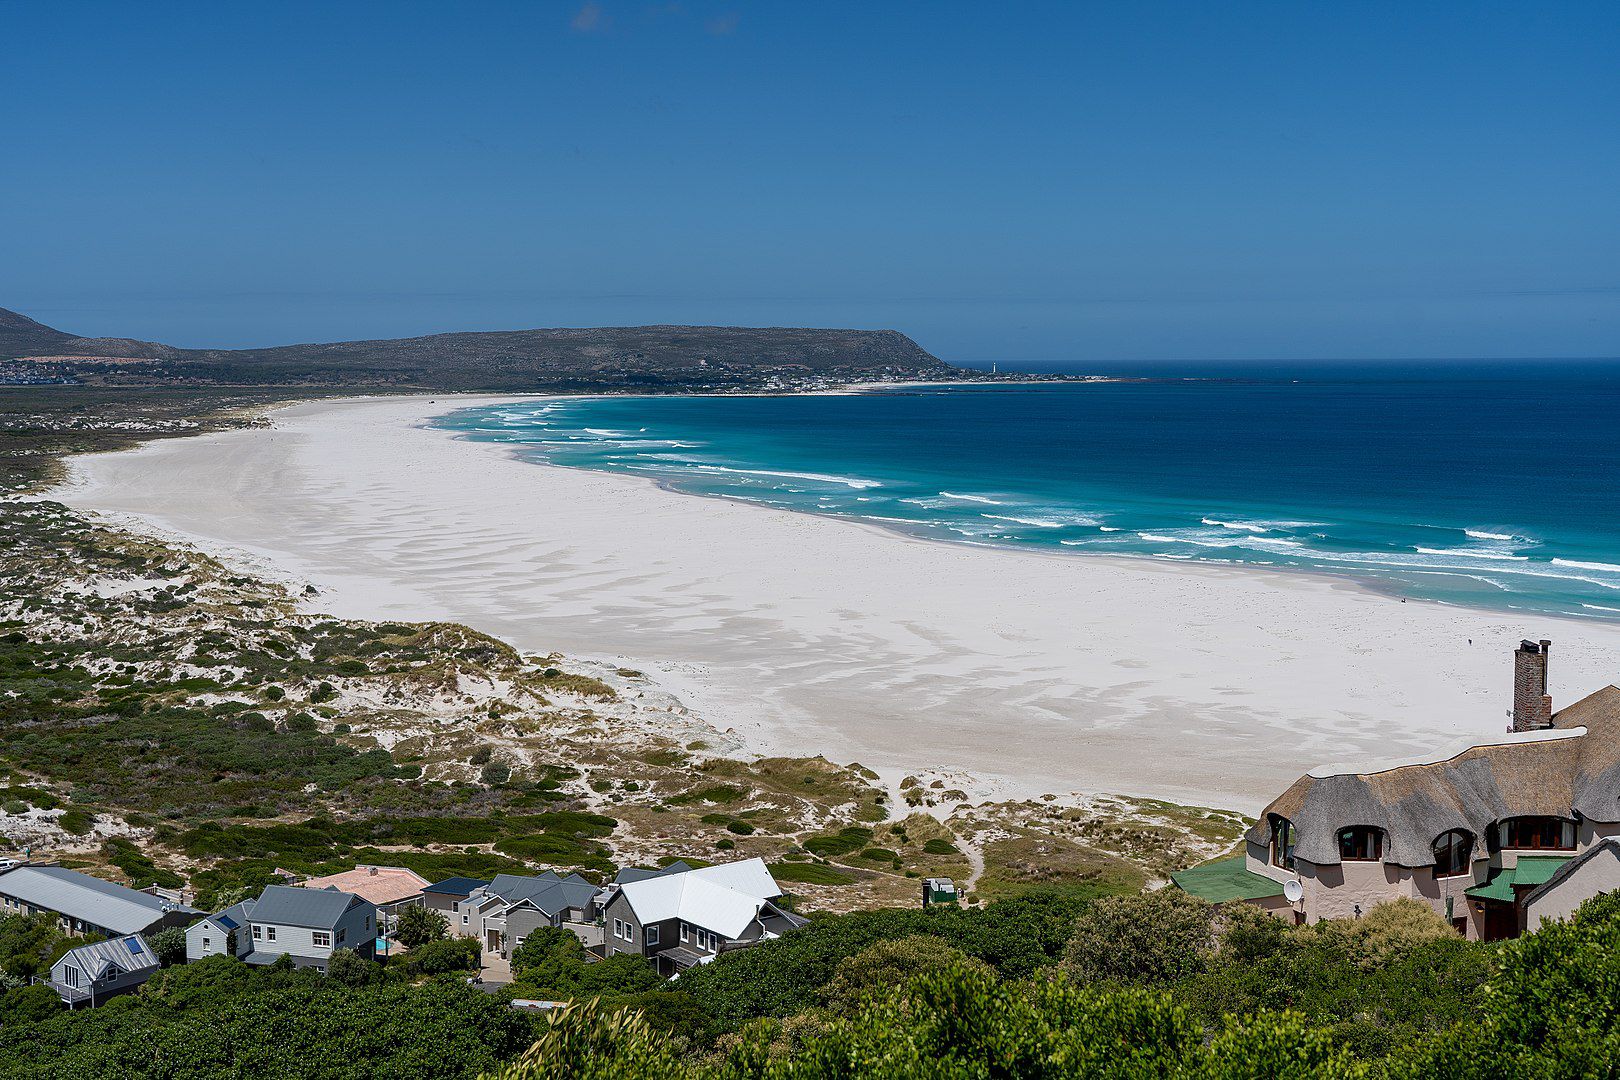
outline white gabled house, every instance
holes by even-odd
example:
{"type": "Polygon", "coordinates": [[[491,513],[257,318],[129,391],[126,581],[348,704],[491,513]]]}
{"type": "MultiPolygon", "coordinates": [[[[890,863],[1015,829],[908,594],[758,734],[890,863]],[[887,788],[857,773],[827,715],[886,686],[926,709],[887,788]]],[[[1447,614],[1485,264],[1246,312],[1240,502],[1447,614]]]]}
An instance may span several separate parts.
{"type": "Polygon", "coordinates": [[[94,1006],[109,997],[138,988],[161,966],[140,934],[135,934],[77,947],[66,952],[51,969],[49,984],[63,1001],[73,1007],[83,1004],[94,1006]]]}
{"type": "Polygon", "coordinates": [[[607,927],[606,956],[626,952],[650,958],[664,975],[675,975],[698,964],[710,962],[721,952],[776,938],[808,921],[773,903],[783,895],[761,858],[695,869],[669,867],[662,871],[625,873],[607,892],[603,912],[607,927]]]}
{"type": "Polygon", "coordinates": [[[347,948],[368,959],[374,958],[377,927],[375,906],[362,898],[338,890],[272,885],[266,887],[247,916],[251,950],[244,958],[248,964],[269,965],[285,954],[298,966],[325,969],[334,949],[347,948]]]}
{"type": "Polygon", "coordinates": [[[256,902],[252,900],[246,900],[206,917],[186,929],[186,962],[192,962],[214,955],[229,955],[245,959],[253,950],[253,941],[249,928],[249,921],[256,902]]]}

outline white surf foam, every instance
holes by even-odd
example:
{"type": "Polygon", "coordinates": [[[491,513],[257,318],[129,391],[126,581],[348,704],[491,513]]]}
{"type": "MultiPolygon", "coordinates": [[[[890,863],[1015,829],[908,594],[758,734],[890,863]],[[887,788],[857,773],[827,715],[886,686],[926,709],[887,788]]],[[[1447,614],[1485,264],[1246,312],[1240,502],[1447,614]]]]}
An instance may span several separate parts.
{"type": "Polygon", "coordinates": [[[1620,574],[1620,565],[1597,562],[1590,562],[1553,558],[1550,562],[1554,565],[1563,566],[1572,568],[1620,574]]]}
{"type": "Polygon", "coordinates": [[[767,470],[743,469],[712,465],[693,464],[691,468],[698,471],[723,473],[738,475],[804,480],[813,482],[839,484],[858,490],[864,490],[883,486],[882,482],[875,480],[826,474],[767,470]]]}
{"type": "Polygon", "coordinates": [[[1421,554],[1451,557],[1460,557],[1507,561],[1528,561],[1528,556],[1524,556],[1495,551],[1463,548],[1453,549],[1440,549],[1417,546],[1413,549],[1421,554]]]}

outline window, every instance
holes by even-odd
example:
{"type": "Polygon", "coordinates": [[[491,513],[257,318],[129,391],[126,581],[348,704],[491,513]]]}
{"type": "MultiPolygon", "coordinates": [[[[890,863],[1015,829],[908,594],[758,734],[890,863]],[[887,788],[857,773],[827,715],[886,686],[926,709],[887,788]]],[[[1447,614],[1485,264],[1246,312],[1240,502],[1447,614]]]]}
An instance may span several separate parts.
{"type": "Polygon", "coordinates": [[[337,936],[336,940],[339,945],[343,944],[346,938],[346,929],[341,929],[337,931],[337,936]]]}
{"type": "Polygon", "coordinates": [[[466,926],[469,922],[469,918],[468,914],[464,913],[461,916],[461,923],[466,926]]]}
{"type": "Polygon", "coordinates": [[[1270,819],[1272,826],[1272,841],[1270,859],[1272,865],[1289,870],[1295,869],[1294,853],[1295,843],[1292,823],[1287,819],[1273,814],[1270,819]]]}
{"type": "Polygon", "coordinates": [[[78,987],[80,984],[80,974],[79,969],[70,966],[63,969],[63,980],[65,984],[71,987],[78,987]]]}
{"type": "Polygon", "coordinates": [[[656,946],[659,942],[659,928],[655,926],[649,926],[644,928],[644,943],[649,946],[656,946]]]}
{"type": "Polygon", "coordinates": [[[680,935],[682,943],[688,943],[690,940],[690,928],[689,924],[682,922],[680,925],[680,935]]]}
{"type": "Polygon", "coordinates": [[[263,927],[259,924],[253,924],[251,927],[251,931],[252,937],[255,941],[262,940],[263,936],[263,927]]]}
{"type": "Polygon", "coordinates": [[[1443,834],[1435,840],[1433,847],[1435,863],[1434,874],[1436,878],[1452,877],[1470,873],[1472,856],[1472,835],[1462,830],[1452,830],[1443,834]]]}
{"type": "Polygon", "coordinates": [[[211,940],[208,936],[201,939],[201,946],[204,953],[211,951],[211,940]]]}
{"type": "Polygon", "coordinates": [[[1549,816],[1527,816],[1508,819],[1498,826],[1500,847],[1507,849],[1548,850],[1575,850],[1575,822],[1549,816]]]}
{"type": "Polygon", "coordinates": [[[623,930],[623,922],[619,919],[614,919],[614,936],[621,939],[624,935],[623,930]]]}
{"type": "Polygon", "coordinates": [[[1382,856],[1382,847],[1383,833],[1380,829],[1364,826],[1356,826],[1341,830],[1337,836],[1341,861],[1378,861],[1382,856]]]}
{"type": "Polygon", "coordinates": [[[275,941],[276,939],[277,928],[274,926],[265,926],[265,936],[267,941],[275,941]]]}
{"type": "Polygon", "coordinates": [[[319,947],[330,947],[332,943],[332,936],[330,932],[326,931],[312,931],[312,945],[319,947]]]}

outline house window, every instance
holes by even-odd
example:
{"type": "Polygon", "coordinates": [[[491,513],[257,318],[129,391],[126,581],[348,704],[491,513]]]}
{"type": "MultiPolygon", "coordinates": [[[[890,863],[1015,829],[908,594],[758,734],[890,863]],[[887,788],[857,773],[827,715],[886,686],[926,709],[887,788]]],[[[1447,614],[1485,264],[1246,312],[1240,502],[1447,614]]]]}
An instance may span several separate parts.
{"type": "Polygon", "coordinates": [[[330,947],[332,943],[332,937],[330,932],[324,931],[312,931],[312,945],[319,947],[330,947]]]}
{"type": "Polygon", "coordinates": [[[647,946],[656,946],[659,942],[659,928],[655,926],[649,926],[644,928],[644,941],[647,946]]]}
{"type": "Polygon", "coordinates": [[[1575,847],[1575,822],[1549,816],[1527,816],[1507,819],[1498,825],[1499,847],[1506,849],[1549,850],[1572,851],[1575,847]]]}
{"type": "Polygon", "coordinates": [[[201,940],[202,951],[205,953],[211,951],[211,939],[208,937],[203,937],[201,940]]]}
{"type": "Polygon", "coordinates": [[[63,980],[65,984],[71,987],[78,987],[80,984],[80,973],[78,969],[70,966],[63,969],[63,980]]]}
{"type": "Polygon", "coordinates": [[[253,924],[251,927],[252,938],[257,941],[263,939],[263,927],[259,924],[253,924]]]}
{"type": "Polygon", "coordinates": [[[690,938],[690,925],[683,922],[680,925],[680,938],[683,943],[689,942],[690,938]]]}
{"type": "Polygon", "coordinates": [[[466,926],[469,922],[469,918],[468,914],[464,913],[461,916],[461,923],[466,926]]]}
{"type": "Polygon", "coordinates": [[[1470,873],[1472,857],[1472,835],[1463,830],[1452,830],[1443,834],[1435,840],[1433,847],[1435,863],[1434,873],[1436,878],[1454,877],[1470,873]]]}
{"type": "Polygon", "coordinates": [[[1295,843],[1293,825],[1288,819],[1273,814],[1270,819],[1272,826],[1272,839],[1270,859],[1272,865],[1289,870],[1295,869],[1294,853],[1295,843]]]}
{"type": "Polygon", "coordinates": [[[267,941],[275,941],[276,939],[277,928],[274,926],[265,926],[265,936],[267,941]]]}
{"type": "Polygon", "coordinates": [[[346,929],[339,929],[337,932],[337,942],[339,945],[343,944],[346,938],[346,929]]]}
{"type": "Polygon", "coordinates": [[[623,930],[623,922],[619,919],[614,919],[614,936],[621,939],[624,935],[623,930]]]}
{"type": "Polygon", "coordinates": [[[1342,861],[1377,861],[1381,859],[1383,834],[1380,829],[1364,826],[1356,826],[1341,830],[1338,835],[1340,857],[1342,861]]]}

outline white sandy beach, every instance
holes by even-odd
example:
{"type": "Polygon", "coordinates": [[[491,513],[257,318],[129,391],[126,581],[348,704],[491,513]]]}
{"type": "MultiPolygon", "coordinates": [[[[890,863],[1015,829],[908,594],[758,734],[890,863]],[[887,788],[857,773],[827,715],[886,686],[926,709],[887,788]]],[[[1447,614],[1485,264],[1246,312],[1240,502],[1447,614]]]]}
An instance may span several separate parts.
{"type": "Polygon", "coordinates": [[[421,427],[426,417],[490,399],[438,397],[343,401],[299,406],[273,413],[274,428],[202,435],[74,461],[74,481],[52,495],[78,507],[133,517],[262,571],[319,587],[316,608],[346,617],[460,620],[530,650],[612,660],[651,673],[704,717],[761,752],[817,753],[890,771],[935,767],[963,769],[1011,794],[1105,792],[1157,796],[1254,810],[1312,765],[1422,753],[1459,736],[1499,733],[1510,698],[1510,650],[1521,637],[1551,638],[1555,707],[1620,678],[1620,626],[1569,619],[1519,617],[1388,598],[1346,581],[1300,574],[979,548],[917,540],[856,524],[665,491],[642,479],[529,464],[492,445],[421,427]]]}

